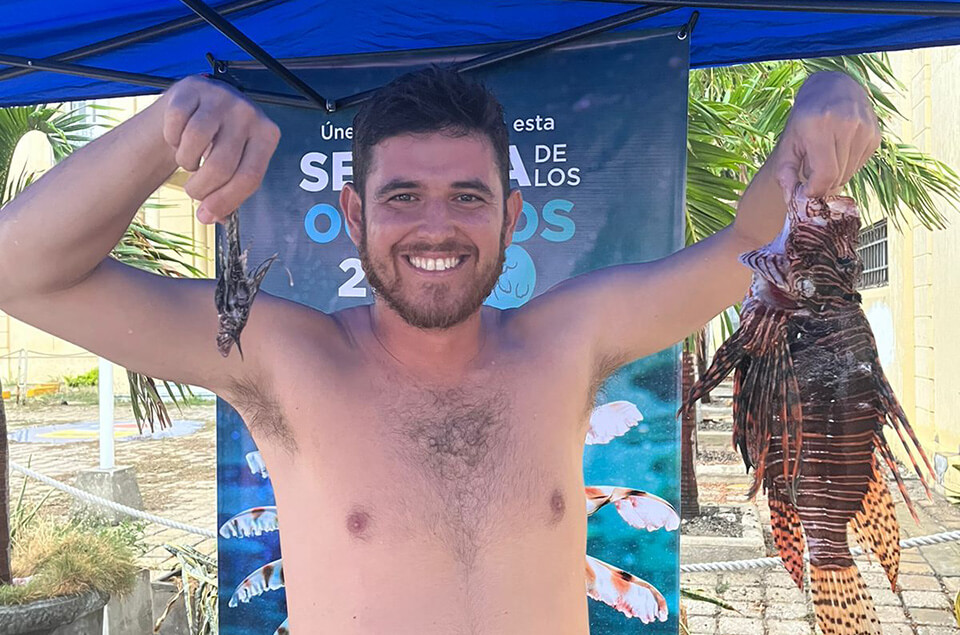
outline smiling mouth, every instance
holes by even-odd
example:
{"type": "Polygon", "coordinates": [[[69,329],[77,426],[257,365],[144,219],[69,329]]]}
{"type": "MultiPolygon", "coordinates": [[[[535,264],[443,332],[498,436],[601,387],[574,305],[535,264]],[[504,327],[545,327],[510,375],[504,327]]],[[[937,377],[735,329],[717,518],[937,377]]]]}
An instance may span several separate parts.
{"type": "Polygon", "coordinates": [[[456,269],[466,260],[467,256],[463,255],[459,256],[451,256],[435,258],[429,257],[410,255],[404,255],[403,258],[416,270],[430,272],[441,272],[456,269]]]}

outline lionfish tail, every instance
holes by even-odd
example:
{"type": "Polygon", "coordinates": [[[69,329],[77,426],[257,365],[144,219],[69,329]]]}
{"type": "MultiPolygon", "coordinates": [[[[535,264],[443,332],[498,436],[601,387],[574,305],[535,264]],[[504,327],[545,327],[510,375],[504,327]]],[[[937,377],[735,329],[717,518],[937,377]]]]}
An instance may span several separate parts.
{"type": "Polygon", "coordinates": [[[856,566],[852,564],[846,567],[819,567],[811,564],[810,572],[811,586],[818,625],[824,635],[882,635],[881,627],[871,598],[856,566]]]}
{"type": "Polygon", "coordinates": [[[892,590],[896,591],[896,583],[898,575],[900,558],[899,527],[892,498],[880,470],[875,466],[867,491],[861,504],[861,508],[849,523],[859,544],[867,551],[874,554],[883,568],[890,582],[892,590]]]}
{"type": "Polygon", "coordinates": [[[768,495],[771,519],[772,535],[784,566],[800,590],[804,585],[804,538],[801,522],[796,507],[792,502],[785,500],[781,493],[772,487],[768,495]]]}

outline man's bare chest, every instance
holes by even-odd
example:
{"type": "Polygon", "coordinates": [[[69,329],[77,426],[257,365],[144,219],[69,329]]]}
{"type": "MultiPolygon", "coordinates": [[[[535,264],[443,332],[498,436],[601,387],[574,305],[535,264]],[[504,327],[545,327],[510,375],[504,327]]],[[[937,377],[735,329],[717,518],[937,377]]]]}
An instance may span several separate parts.
{"type": "Polygon", "coordinates": [[[285,461],[275,487],[291,490],[277,493],[280,498],[307,500],[332,512],[324,518],[335,526],[329,528],[360,544],[382,540],[387,533],[390,540],[415,539],[430,535],[444,543],[459,559],[470,561],[488,540],[494,540],[524,519],[542,528],[559,524],[579,507],[578,488],[583,485],[580,470],[582,439],[577,439],[579,423],[584,415],[586,394],[574,399],[571,391],[544,390],[511,369],[500,369],[446,385],[413,380],[399,373],[343,371],[332,387],[311,398],[301,386],[296,408],[287,408],[287,425],[296,439],[296,453],[285,461]]]}

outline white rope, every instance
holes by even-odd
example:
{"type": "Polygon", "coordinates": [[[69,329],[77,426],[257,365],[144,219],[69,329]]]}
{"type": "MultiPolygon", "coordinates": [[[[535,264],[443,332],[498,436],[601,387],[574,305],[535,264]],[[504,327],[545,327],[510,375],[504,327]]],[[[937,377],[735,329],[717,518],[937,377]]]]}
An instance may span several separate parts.
{"type": "Polygon", "coordinates": [[[192,526],[129,507],[94,495],[85,491],[58,481],[12,462],[10,468],[84,501],[119,512],[123,514],[157,524],[210,538],[216,538],[217,534],[213,531],[192,526]]]}
{"type": "MultiPolygon", "coordinates": [[[[210,538],[216,538],[217,534],[210,530],[195,527],[167,519],[104,499],[11,462],[10,468],[82,500],[137,518],[161,525],[210,538]]],[[[679,570],[683,573],[731,571],[742,571],[781,565],[781,560],[778,556],[753,559],[704,563],[694,563],[682,565],[679,570]]],[[[901,541],[901,549],[933,545],[960,540],[960,531],[949,531],[941,533],[913,538],[901,541]]],[[[858,556],[864,552],[861,548],[853,548],[851,553],[858,556]]],[[[809,553],[804,553],[805,560],[809,560],[809,553]]]]}
{"type": "MultiPolygon", "coordinates": [[[[780,557],[766,557],[755,559],[706,563],[697,563],[681,565],[680,569],[682,573],[732,571],[741,571],[782,565],[780,557]]],[[[941,533],[907,539],[900,542],[900,546],[905,549],[923,546],[927,546],[956,541],[960,541],[960,531],[949,531],[941,533]]],[[[863,548],[857,547],[850,550],[853,556],[864,554],[863,548]]],[[[809,562],[809,552],[804,552],[804,559],[809,562]]]]}

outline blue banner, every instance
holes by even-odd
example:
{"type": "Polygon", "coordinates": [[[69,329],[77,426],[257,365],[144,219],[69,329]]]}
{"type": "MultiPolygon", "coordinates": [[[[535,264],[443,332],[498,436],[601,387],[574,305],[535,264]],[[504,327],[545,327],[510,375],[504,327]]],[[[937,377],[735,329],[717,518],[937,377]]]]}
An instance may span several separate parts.
{"type": "MultiPolygon", "coordinates": [[[[511,138],[511,182],[521,189],[525,203],[501,277],[487,304],[503,309],[517,307],[571,276],[610,265],[659,259],[682,247],[689,44],[672,29],[602,38],[525,57],[476,74],[503,102],[511,138]]],[[[679,404],[679,349],[674,347],[621,368],[599,391],[584,456],[588,527],[587,570],[591,632],[595,635],[635,632],[676,634],[678,630],[679,556],[676,509],[679,501],[679,425],[674,416],[679,404]],[[626,605],[645,592],[664,601],[663,620],[643,626],[626,605]],[[620,598],[610,579],[621,569],[640,579],[620,598]]],[[[352,178],[351,149],[353,109],[328,116],[316,111],[267,106],[266,111],[284,133],[261,189],[241,209],[242,237],[254,265],[277,251],[292,276],[293,286],[282,266],[274,265],[262,288],[328,313],[373,301],[337,202],[341,188],[352,178]]],[[[272,634],[285,618],[283,589],[237,594],[245,579],[281,558],[272,487],[253,441],[235,411],[223,400],[218,401],[218,493],[220,604],[220,632],[226,635],[272,634]]],[[[324,94],[345,95],[380,86],[407,70],[477,52],[460,50],[295,63],[296,71],[324,94]]],[[[287,91],[272,75],[234,63],[230,70],[249,89],[287,91]]]]}

